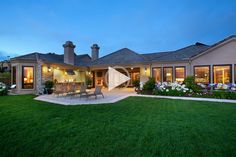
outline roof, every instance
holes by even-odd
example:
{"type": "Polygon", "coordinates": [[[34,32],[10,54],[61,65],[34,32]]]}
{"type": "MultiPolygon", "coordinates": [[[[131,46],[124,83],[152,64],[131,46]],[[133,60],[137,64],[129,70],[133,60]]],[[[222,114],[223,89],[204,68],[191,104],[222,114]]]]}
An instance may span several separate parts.
{"type": "Polygon", "coordinates": [[[141,54],[146,58],[147,61],[152,62],[156,61],[163,62],[180,61],[188,60],[189,59],[203,52],[209,48],[210,48],[210,46],[199,43],[194,44],[196,45],[191,45],[181,49],[175,50],[177,51],[161,52],[145,54],[141,54]]]}
{"type": "MultiPolygon", "coordinates": [[[[41,60],[45,62],[55,63],[64,64],[64,55],[61,55],[53,53],[48,53],[46,54],[35,52],[33,53],[32,53],[24,55],[17,57],[11,59],[14,60],[23,60],[34,61],[41,60]]],[[[87,54],[78,55],[74,54],[76,55],[75,62],[75,64],[78,66],[86,66],[90,63],[91,59],[89,55],[87,54]]]]}
{"type": "MultiPolygon", "coordinates": [[[[216,43],[216,44],[210,46],[198,42],[193,45],[188,46],[174,51],[160,52],[151,53],[145,54],[140,54],[134,51],[127,48],[124,48],[109,54],[98,59],[94,61],[91,61],[91,57],[87,54],[80,55],[76,55],[75,64],[78,66],[87,66],[108,65],[123,65],[141,63],[162,62],[167,62],[186,61],[194,58],[205,53],[205,52],[209,51],[222,43],[226,41],[228,41],[233,38],[236,39],[236,35],[232,35],[225,39],[216,43]]],[[[41,54],[43,53],[32,53],[25,55],[14,58],[12,59],[32,60],[37,61],[37,59],[40,59],[46,62],[57,63],[64,63],[64,55],[60,55],[53,53],[41,54]]]]}
{"type": "Polygon", "coordinates": [[[133,64],[138,63],[145,62],[145,58],[141,55],[127,48],[122,48],[124,49],[121,49],[105,56],[98,59],[92,62],[91,65],[107,65],[107,64],[111,65],[116,64],[114,65],[129,64],[133,64]]]}

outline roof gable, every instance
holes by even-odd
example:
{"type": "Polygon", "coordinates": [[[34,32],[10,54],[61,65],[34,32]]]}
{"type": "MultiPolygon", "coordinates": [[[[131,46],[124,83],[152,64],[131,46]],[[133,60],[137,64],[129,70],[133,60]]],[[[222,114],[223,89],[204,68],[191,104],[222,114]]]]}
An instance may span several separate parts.
{"type": "Polygon", "coordinates": [[[104,65],[108,64],[110,65],[117,64],[115,65],[124,64],[130,64],[139,63],[145,61],[144,57],[141,55],[127,48],[122,48],[124,49],[121,49],[105,56],[98,59],[92,62],[92,65],[104,65]]]}

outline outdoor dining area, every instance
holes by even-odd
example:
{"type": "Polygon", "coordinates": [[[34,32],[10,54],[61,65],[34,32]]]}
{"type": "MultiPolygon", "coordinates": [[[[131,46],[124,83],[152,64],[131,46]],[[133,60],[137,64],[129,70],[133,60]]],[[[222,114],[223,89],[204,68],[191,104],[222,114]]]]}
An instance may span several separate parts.
{"type": "Polygon", "coordinates": [[[77,97],[81,98],[85,98],[87,99],[91,97],[94,97],[96,100],[98,96],[100,96],[104,98],[104,96],[102,92],[102,86],[96,86],[95,89],[89,89],[86,87],[88,86],[83,83],[58,83],[54,85],[53,91],[53,95],[57,97],[71,98],[75,98],[77,97]]]}

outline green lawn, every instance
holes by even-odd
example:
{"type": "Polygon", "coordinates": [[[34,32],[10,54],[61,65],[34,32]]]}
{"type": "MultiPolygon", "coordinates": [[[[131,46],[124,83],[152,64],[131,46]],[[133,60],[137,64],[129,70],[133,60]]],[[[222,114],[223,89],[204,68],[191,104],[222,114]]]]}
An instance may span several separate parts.
{"type": "Polygon", "coordinates": [[[236,156],[236,104],[205,102],[159,99],[135,97],[131,97],[114,104],[101,105],[67,106],[63,106],[36,101],[34,101],[32,95],[26,95],[22,96],[10,96],[0,97],[0,156],[20,156],[24,157],[35,156],[58,156],[99,156],[104,157],[109,156],[113,157],[118,156],[122,157],[129,156],[137,157],[142,156],[214,156],[236,156]]]}

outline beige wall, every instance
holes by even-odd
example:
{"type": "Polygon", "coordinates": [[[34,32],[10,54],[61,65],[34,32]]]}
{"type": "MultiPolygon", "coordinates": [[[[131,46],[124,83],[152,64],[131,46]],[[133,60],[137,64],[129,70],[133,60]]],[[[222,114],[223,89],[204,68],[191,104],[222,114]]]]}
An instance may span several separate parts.
{"type": "MultiPolygon", "coordinates": [[[[229,41],[224,43],[220,45],[216,48],[198,57],[191,62],[191,67],[193,70],[194,66],[201,65],[210,65],[211,69],[211,78],[213,78],[213,72],[212,74],[213,69],[213,65],[230,64],[232,67],[232,80],[234,80],[234,64],[236,64],[236,40],[231,40],[229,41]]],[[[211,79],[211,84],[213,80],[214,79],[211,79]]],[[[192,74],[193,76],[193,71],[192,74]]]]}
{"type": "MultiPolygon", "coordinates": [[[[38,64],[34,63],[12,63],[12,67],[15,66],[16,66],[16,89],[15,89],[12,91],[18,94],[21,94],[36,93],[36,74],[37,70],[36,65],[38,64]],[[22,67],[25,66],[33,66],[34,68],[34,88],[32,89],[22,89],[22,67]]],[[[13,74],[11,79],[13,80],[13,74]]]]}

